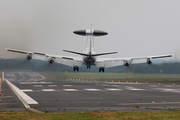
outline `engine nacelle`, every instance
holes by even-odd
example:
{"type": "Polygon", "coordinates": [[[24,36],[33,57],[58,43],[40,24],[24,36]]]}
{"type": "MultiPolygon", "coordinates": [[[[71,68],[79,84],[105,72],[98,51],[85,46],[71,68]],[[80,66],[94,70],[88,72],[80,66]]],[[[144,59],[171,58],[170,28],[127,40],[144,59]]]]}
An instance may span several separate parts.
{"type": "Polygon", "coordinates": [[[47,61],[51,64],[54,63],[55,59],[56,58],[52,57],[47,61]]]}
{"type": "Polygon", "coordinates": [[[27,60],[31,60],[32,58],[32,54],[30,52],[26,57],[27,60]]]}
{"type": "Polygon", "coordinates": [[[128,67],[130,65],[129,61],[125,60],[123,61],[125,66],[128,67]]]}
{"type": "Polygon", "coordinates": [[[152,60],[149,58],[147,58],[147,64],[150,64],[148,65],[152,64],[152,60]]]}

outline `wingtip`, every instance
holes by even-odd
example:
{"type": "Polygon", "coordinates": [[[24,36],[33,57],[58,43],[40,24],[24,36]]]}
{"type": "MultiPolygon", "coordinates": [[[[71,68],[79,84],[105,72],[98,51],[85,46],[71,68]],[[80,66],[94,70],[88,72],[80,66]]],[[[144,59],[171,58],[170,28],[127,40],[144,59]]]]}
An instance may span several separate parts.
{"type": "Polygon", "coordinates": [[[4,49],[7,51],[11,50],[13,49],[7,48],[4,49]]]}

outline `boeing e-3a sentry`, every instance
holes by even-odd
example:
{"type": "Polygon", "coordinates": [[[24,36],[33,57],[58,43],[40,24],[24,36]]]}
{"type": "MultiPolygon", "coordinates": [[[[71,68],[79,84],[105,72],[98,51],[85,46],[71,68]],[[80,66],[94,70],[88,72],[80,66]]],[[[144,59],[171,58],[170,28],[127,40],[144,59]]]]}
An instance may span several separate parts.
{"type": "Polygon", "coordinates": [[[74,35],[75,34],[83,36],[86,36],[87,38],[85,51],[83,52],[77,52],[69,50],[63,50],[63,51],[79,55],[81,55],[81,57],[73,57],[56,55],[52,55],[39,52],[33,52],[6,48],[7,51],[14,52],[18,53],[25,54],[27,60],[31,60],[33,55],[37,55],[44,56],[48,58],[48,62],[51,64],[58,60],[62,62],[59,63],[64,64],[73,67],[74,72],[75,71],[79,71],[79,66],[81,66],[83,64],[87,66],[87,70],[91,68],[91,66],[95,66],[99,67],[99,72],[104,72],[104,69],[110,67],[116,66],[123,65],[123,64],[128,67],[130,64],[137,63],[133,61],[138,61],[145,62],[150,65],[153,62],[152,59],[161,58],[172,57],[172,54],[165,55],[149,56],[140,57],[122,58],[100,58],[97,56],[99,56],[118,53],[116,52],[115,52],[95,53],[94,41],[94,37],[100,36],[104,36],[108,34],[107,32],[99,30],[89,29],[85,29],[83,30],[78,30],[74,31],[74,35]],[[68,64],[63,60],[68,61],[72,61],[72,64],[68,64]],[[112,64],[115,63],[115,65],[112,64]]]}

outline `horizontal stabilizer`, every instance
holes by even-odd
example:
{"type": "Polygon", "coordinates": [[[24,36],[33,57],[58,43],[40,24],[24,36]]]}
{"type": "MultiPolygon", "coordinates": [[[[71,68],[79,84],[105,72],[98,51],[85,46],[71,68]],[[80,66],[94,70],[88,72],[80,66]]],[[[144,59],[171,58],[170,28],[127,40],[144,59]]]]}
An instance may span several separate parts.
{"type": "Polygon", "coordinates": [[[171,55],[164,55],[160,56],[155,56],[151,58],[153,59],[159,58],[172,57],[172,55],[171,55]]]}
{"type": "Polygon", "coordinates": [[[76,54],[86,56],[90,56],[87,54],[78,52],[66,50],[63,50],[63,51],[76,54]]]}
{"type": "Polygon", "coordinates": [[[63,50],[63,51],[72,53],[81,55],[86,56],[98,56],[110,54],[114,54],[118,52],[112,52],[106,53],[92,54],[91,55],[89,54],[81,53],[67,50],[63,50]]]}
{"type": "Polygon", "coordinates": [[[105,55],[119,53],[117,52],[108,52],[110,53],[105,53],[93,54],[90,56],[98,56],[105,55]]]}

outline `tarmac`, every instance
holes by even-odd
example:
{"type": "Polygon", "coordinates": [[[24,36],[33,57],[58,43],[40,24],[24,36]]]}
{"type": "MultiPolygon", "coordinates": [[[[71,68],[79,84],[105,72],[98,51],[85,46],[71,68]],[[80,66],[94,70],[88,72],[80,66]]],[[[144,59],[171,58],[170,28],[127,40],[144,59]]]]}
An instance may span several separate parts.
{"type": "Polygon", "coordinates": [[[39,74],[32,72],[20,72],[5,72],[4,76],[5,80],[2,81],[2,94],[0,104],[0,110],[14,111],[16,110],[21,111],[25,111],[27,110],[23,103],[11,89],[7,84],[6,79],[10,82],[20,90],[24,94],[19,96],[25,99],[24,93],[36,102],[28,102],[28,100],[26,101],[31,108],[44,112],[81,112],[104,111],[158,111],[179,110],[180,106],[180,101],[179,97],[180,91],[180,86],[178,85],[151,84],[135,83],[116,83],[84,81],[68,80],[56,81],[58,80],[45,81],[44,79],[45,77],[39,74]]]}

